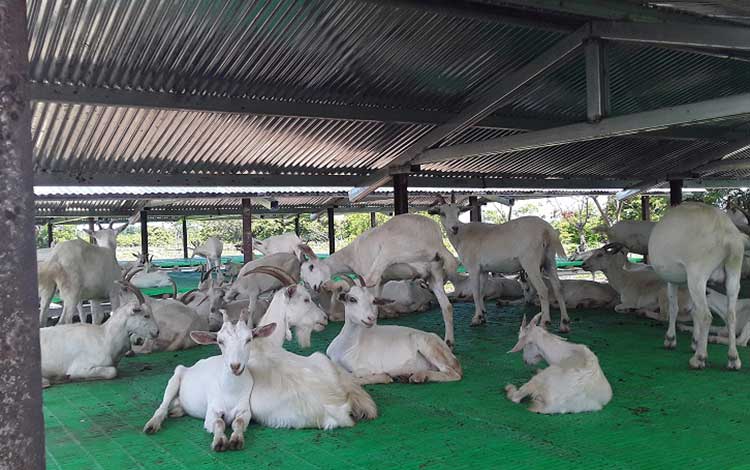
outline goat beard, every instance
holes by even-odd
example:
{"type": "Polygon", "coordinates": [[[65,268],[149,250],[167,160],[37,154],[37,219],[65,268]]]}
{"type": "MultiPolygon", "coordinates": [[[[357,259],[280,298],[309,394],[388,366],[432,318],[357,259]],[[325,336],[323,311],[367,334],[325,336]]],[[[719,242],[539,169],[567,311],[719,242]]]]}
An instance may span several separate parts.
{"type": "Polygon", "coordinates": [[[302,348],[309,348],[311,345],[311,336],[312,330],[307,328],[295,327],[295,337],[296,335],[298,345],[302,348]]]}

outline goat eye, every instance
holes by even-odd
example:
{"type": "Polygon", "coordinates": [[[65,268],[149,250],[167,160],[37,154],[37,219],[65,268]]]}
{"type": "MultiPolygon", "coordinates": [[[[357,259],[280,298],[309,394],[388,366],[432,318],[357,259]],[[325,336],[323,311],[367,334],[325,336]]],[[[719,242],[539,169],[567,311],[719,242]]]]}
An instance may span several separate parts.
{"type": "Polygon", "coordinates": [[[350,303],[356,304],[357,303],[357,299],[352,297],[349,298],[350,303]]]}
{"type": "Polygon", "coordinates": [[[305,299],[304,302],[306,303],[310,303],[310,299],[305,299]]]}
{"type": "Polygon", "coordinates": [[[310,265],[309,268],[310,271],[313,271],[314,270],[314,266],[312,265],[310,265]]]}
{"type": "Polygon", "coordinates": [[[152,317],[149,315],[144,315],[144,318],[148,319],[152,317]]]}
{"type": "Polygon", "coordinates": [[[246,344],[250,343],[252,339],[251,338],[247,338],[245,344],[246,344]]]}

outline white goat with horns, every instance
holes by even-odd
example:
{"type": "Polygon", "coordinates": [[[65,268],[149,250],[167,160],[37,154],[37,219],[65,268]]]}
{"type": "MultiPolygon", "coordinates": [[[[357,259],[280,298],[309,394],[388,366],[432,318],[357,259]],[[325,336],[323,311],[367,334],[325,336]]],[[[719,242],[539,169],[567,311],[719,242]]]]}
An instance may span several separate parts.
{"type": "Polygon", "coordinates": [[[116,259],[116,236],[126,228],[127,224],[115,229],[112,222],[105,230],[100,224],[98,231],[83,230],[96,239],[96,246],[79,239],[62,242],[55,246],[48,260],[40,264],[38,273],[40,306],[40,325],[46,325],[49,306],[55,291],[59,290],[60,296],[63,302],[63,310],[59,320],[60,324],[71,323],[81,299],[91,299],[93,323],[98,324],[103,320],[103,313],[98,301],[109,298],[114,311],[119,305],[119,287],[114,283],[121,279],[121,270],[116,259]]]}
{"type": "Polygon", "coordinates": [[[390,301],[376,298],[368,291],[362,278],[358,276],[361,286],[352,284],[348,292],[339,292],[339,300],[345,304],[345,324],[337,337],[332,341],[327,350],[327,355],[336,363],[355,375],[361,384],[384,383],[392,383],[394,378],[407,380],[411,383],[457,381],[462,378],[462,369],[459,362],[445,342],[438,335],[407,327],[392,325],[377,325],[377,307],[390,301]]]}
{"type": "Polygon", "coordinates": [[[449,238],[469,275],[475,306],[475,313],[471,325],[478,325],[486,322],[484,301],[481,286],[482,274],[487,272],[506,273],[514,273],[523,269],[527,274],[529,282],[534,286],[539,297],[543,314],[542,319],[545,325],[550,324],[550,312],[549,293],[542,274],[543,269],[548,275],[553,292],[559,303],[561,313],[560,332],[570,332],[570,323],[557,272],[556,255],[566,256],[557,232],[549,223],[538,217],[521,217],[503,224],[490,224],[478,222],[464,223],[459,220],[459,215],[467,209],[457,204],[442,204],[431,209],[429,213],[439,215],[449,238]]]}
{"type": "Polygon", "coordinates": [[[518,404],[527,396],[531,396],[533,402],[528,411],[545,414],[566,413],[575,413],[600,410],[612,399],[612,389],[599,364],[597,356],[585,345],[569,343],[563,338],[550,333],[538,326],[542,314],[538,313],[527,326],[525,315],[519,331],[519,338],[517,343],[508,353],[523,351],[524,362],[528,365],[535,365],[543,359],[549,364],[547,368],[538,372],[531,380],[519,388],[509,383],[505,389],[507,398],[518,404]]]}
{"type": "Polygon", "coordinates": [[[326,259],[318,259],[314,252],[306,245],[299,246],[308,259],[300,268],[302,280],[318,290],[336,274],[355,273],[362,276],[366,281],[368,287],[376,287],[380,297],[383,284],[390,280],[424,279],[434,294],[441,309],[445,326],[445,341],[451,347],[454,343],[453,308],[444,290],[446,276],[455,274],[457,267],[457,261],[444,245],[439,225],[429,218],[413,214],[403,214],[394,217],[384,224],[366,231],[344,248],[336,252],[326,259]]]}
{"type": "Polygon", "coordinates": [[[295,326],[299,345],[309,347],[309,333],[312,329],[319,331],[325,327],[326,319],[324,312],[313,303],[309,292],[305,287],[297,285],[292,277],[282,271],[259,267],[255,272],[277,277],[286,287],[275,293],[267,312],[260,321],[261,326],[273,321],[279,326],[274,334],[251,345],[252,352],[248,367],[254,377],[255,383],[251,397],[251,410],[256,420],[267,426],[278,428],[317,428],[328,429],[353,426],[357,420],[377,418],[377,407],[367,392],[355,382],[353,377],[321,353],[314,353],[307,357],[298,355],[282,349],[285,336],[290,339],[290,327],[295,326]]]}

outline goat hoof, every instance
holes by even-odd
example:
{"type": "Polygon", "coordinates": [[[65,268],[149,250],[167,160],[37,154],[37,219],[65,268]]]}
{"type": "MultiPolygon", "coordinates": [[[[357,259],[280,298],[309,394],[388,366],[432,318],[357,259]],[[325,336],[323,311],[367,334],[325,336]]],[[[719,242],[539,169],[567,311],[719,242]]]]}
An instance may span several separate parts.
{"type": "Polygon", "coordinates": [[[738,357],[734,357],[730,356],[728,360],[727,367],[727,369],[732,370],[739,370],[741,367],[741,361],[738,357]]]}
{"type": "Polygon", "coordinates": [[[222,436],[219,438],[214,440],[212,444],[212,450],[218,452],[222,452],[226,450],[228,450],[228,441],[226,437],[227,436],[222,436]]]}
{"type": "Polygon", "coordinates": [[[677,344],[676,337],[665,336],[664,343],[664,348],[667,349],[675,349],[677,344]]]}
{"type": "Polygon", "coordinates": [[[486,320],[484,316],[474,316],[471,322],[471,326],[478,326],[483,324],[486,323],[486,320]]]}
{"type": "Polygon", "coordinates": [[[507,398],[512,400],[512,396],[517,390],[516,386],[512,384],[507,384],[504,389],[506,393],[507,398]]]}
{"type": "Polygon", "coordinates": [[[229,441],[228,448],[231,450],[239,450],[243,448],[244,446],[244,436],[237,434],[232,434],[232,435],[229,441]]]}
{"type": "Polygon", "coordinates": [[[706,358],[704,357],[698,356],[694,356],[690,358],[689,364],[692,369],[704,369],[706,366],[706,358]]]}
{"type": "Polygon", "coordinates": [[[559,332],[565,334],[570,333],[571,330],[569,325],[567,324],[569,323],[561,323],[560,327],[559,328],[559,332]]]}
{"type": "Polygon", "coordinates": [[[412,383],[425,383],[427,379],[426,374],[423,372],[419,372],[412,374],[409,378],[409,382],[412,383]]]}
{"type": "Polygon", "coordinates": [[[550,320],[543,320],[542,323],[542,327],[545,329],[549,329],[549,328],[552,324],[550,320]]]}
{"type": "Polygon", "coordinates": [[[144,428],[143,427],[143,432],[146,434],[153,434],[159,431],[161,427],[161,423],[152,419],[148,422],[146,424],[144,428]]]}

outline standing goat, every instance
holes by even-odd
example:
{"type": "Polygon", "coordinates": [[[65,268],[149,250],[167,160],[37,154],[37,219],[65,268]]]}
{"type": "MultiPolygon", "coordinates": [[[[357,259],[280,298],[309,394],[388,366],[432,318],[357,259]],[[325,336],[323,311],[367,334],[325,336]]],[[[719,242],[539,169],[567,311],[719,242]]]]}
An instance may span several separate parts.
{"type": "Polygon", "coordinates": [[[192,250],[191,259],[196,256],[200,256],[206,258],[207,262],[207,269],[217,268],[219,277],[223,276],[220,269],[221,263],[221,257],[223,250],[223,242],[219,239],[215,237],[208,237],[203,243],[193,242],[193,246],[192,250]]]}
{"type": "Polygon", "coordinates": [[[158,337],[159,328],[152,317],[152,313],[141,292],[131,284],[125,283],[126,288],[132,291],[139,302],[124,304],[113,311],[108,321],[101,325],[65,325],[40,328],[41,363],[43,386],[49,386],[52,382],[106,379],[111,379],[117,376],[117,363],[130,350],[132,345],[141,345],[146,339],[158,337]]]}
{"type": "Polygon", "coordinates": [[[227,319],[218,333],[195,331],[190,334],[193,340],[200,344],[218,344],[222,354],[200,360],[191,367],[177,366],[167,385],[162,402],[144,428],[144,433],[151,434],[158,432],[167,416],[178,417],[186,414],[195,418],[204,419],[204,429],[213,435],[212,450],[219,451],[241,449],[244,445],[244,433],[251,419],[250,398],[254,383],[253,377],[247,367],[250,358],[253,342],[272,333],[277,326],[273,323],[252,330],[246,323],[246,318],[242,318],[234,325],[227,319]],[[230,425],[233,431],[229,440],[225,436],[226,425],[230,425]]]}
{"type": "Polygon", "coordinates": [[[678,312],[677,287],[686,283],[694,305],[692,314],[697,342],[695,353],[689,363],[692,368],[702,368],[706,367],[708,334],[712,319],[706,296],[706,288],[709,280],[724,281],[727,297],[727,311],[726,320],[728,332],[729,346],[727,368],[736,370],[741,368],[741,361],[736,350],[736,308],[744,250],[749,243],[748,237],[741,233],[729,217],[718,208],[695,202],[687,202],[669,210],[653,230],[649,243],[650,264],[654,271],[668,283],[667,289],[669,304],[669,327],[665,339],[665,347],[676,347],[675,325],[678,312]]]}
{"type": "Polygon", "coordinates": [[[304,243],[296,233],[286,233],[269,237],[264,240],[260,240],[255,238],[252,239],[252,249],[264,255],[268,255],[276,253],[288,253],[298,255],[299,253],[299,246],[304,243]]]}
{"type": "Polygon", "coordinates": [[[619,243],[626,247],[630,252],[640,254],[645,256],[648,255],[648,245],[651,234],[656,223],[648,221],[620,221],[609,227],[605,225],[597,226],[594,230],[606,235],[609,243],[619,243]]]}
{"type": "Polygon", "coordinates": [[[486,272],[507,273],[514,273],[523,269],[539,295],[545,325],[550,324],[549,292],[543,279],[542,269],[548,274],[554,294],[560,305],[561,319],[559,328],[561,332],[570,332],[570,323],[557,272],[556,255],[566,256],[558,234],[550,224],[538,217],[522,217],[503,224],[488,224],[479,222],[463,223],[458,219],[463,208],[456,204],[444,204],[430,210],[430,213],[439,215],[449,239],[458,253],[460,259],[469,274],[475,306],[475,314],[470,324],[478,325],[486,322],[484,300],[481,294],[481,275],[486,272]]]}
{"type": "Polygon", "coordinates": [[[118,307],[119,287],[114,283],[121,278],[121,271],[116,259],[116,236],[126,228],[127,224],[114,230],[112,222],[106,230],[99,225],[99,231],[83,230],[96,239],[96,246],[79,239],[62,242],[55,246],[48,260],[40,264],[38,274],[40,305],[40,325],[46,325],[49,305],[57,289],[63,302],[63,310],[59,320],[60,324],[71,323],[78,306],[82,299],[90,299],[92,306],[92,321],[96,324],[102,323],[103,315],[98,300],[109,299],[114,311],[118,307]]]}
{"type": "Polygon", "coordinates": [[[332,341],[327,350],[327,354],[334,362],[353,374],[362,384],[391,383],[394,378],[404,378],[413,383],[421,383],[427,381],[459,381],[462,377],[462,369],[459,362],[444,341],[437,335],[407,327],[392,325],[377,325],[377,306],[389,302],[375,297],[365,288],[363,279],[360,286],[352,285],[348,292],[342,292],[338,295],[345,306],[345,324],[337,337],[332,341]]]}
{"type": "Polygon", "coordinates": [[[612,389],[599,364],[597,356],[585,345],[569,343],[563,338],[550,333],[537,325],[542,313],[538,313],[527,326],[525,315],[519,331],[519,338],[517,343],[508,353],[523,351],[524,362],[528,365],[534,365],[544,359],[550,366],[538,372],[532,379],[519,388],[509,383],[505,388],[507,398],[515,403],[520,403],[526,396],[531,396],[533,402],[528,411],[542,414],[575,413],[600,410],[612,399],[612,389]]]}
{"type": "Polygon", "coordinates": [[[444,245],[439,225],[427,217],[411,214],[403,214],[394,217],[384,224],[366,231],[348,245],[325,259],[319,259],[306,244],[299,246],[309,258],[300,268],[301,276],[303,280],[317,290],[334,275],[345,273],[356,273],[366,279],[368,287],[377,287],[379,297],[382,290],[382,285],[389,280],[425,279],[440,305],[445,325],[445,341],[450,346],[454,345],[453,308],[444,290],[445,276],[455,274],[457,267],[457,261],[444,245]]]}

